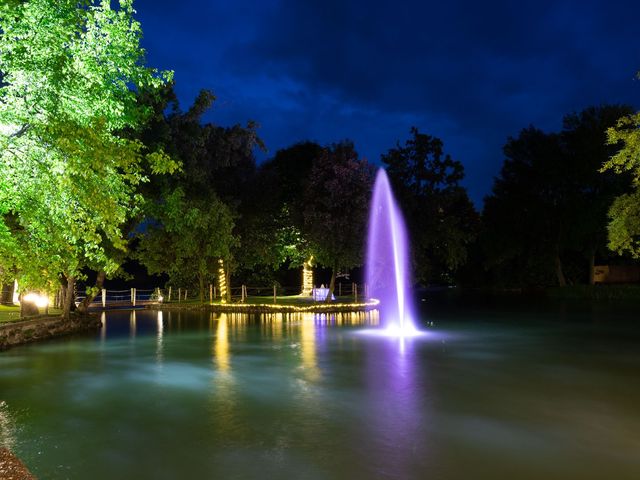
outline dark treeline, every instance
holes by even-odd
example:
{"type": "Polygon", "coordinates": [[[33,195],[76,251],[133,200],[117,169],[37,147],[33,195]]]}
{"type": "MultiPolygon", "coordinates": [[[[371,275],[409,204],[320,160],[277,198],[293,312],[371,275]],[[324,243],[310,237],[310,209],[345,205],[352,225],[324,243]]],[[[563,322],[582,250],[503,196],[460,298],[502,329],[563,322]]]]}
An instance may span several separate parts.
{"type": "MultiPolygon", "coordinates": [[[[621,257],[608,249],[607,227],[609,223],[608,212],[615,198],[632,191],[632,176],[628,173],[617,174],[610,170],[602,171],[603,166],[616,151],[616,146],[608,144],[606,132],[622,117],[633,113],[630,107],[613,105],[588,108],[578,113],[565,115],[561,132],[546,133],[532,126],[523,129],[517,137],[508,139],[504,147],[505,161],[489,196],[485,198],[479,242],[476,248],[476,265],[482,269],[483,281],[493,285],[522,287],[576,284],[593,284],[595,264],[630,262],[630,258],[621,257]]],[[[476,284],[481,279],[471,277],[476,284]]]]}
{"type": "MultiPolygon", "coordinates": [[[[191,287],[202,294],[223,270],[228,282],[264,285],[292,283],[291,269],[298,269],[306,261],[327,269],[326,283],[333,289],[337,276],[362,265],[368,207],[375,167],[359,156],[353,143],[347,140],[326,146],[307,140],[278,151],[264,163],[256,164],[254,149],[263,148],[254,123],[223,128],[201,120],[215,98],[204,90],[187,111],[182,111],[170,85],[162,95],[140,96],[156,113],[139,136],[151,148],[161,148],[182,164],[179,174],[154,176],[140,190],[147,202],[130,229],[135,237],[130,255],[154,274],[165,274],[169,285],[191,287]]],[[[608,214],[614,199],[632,191],[632,176],[602,170],[603,165],[615,152],[616,146],[607,144],[606,130],[632,111],[628,106],[596,106],[565,116],[561,132],[544,132],[530,125],[504,144],[504,163],[480,212],[476,210],[463,185],[463,164],[446,153],[442,140],[412,128],[406,140],[395,145],[380,157],[405,216],[410,235],[415,281],[418,285],[455,284],[512,288],[594,283],[594,265],[632,261],[608,250],[608,214]]]]}

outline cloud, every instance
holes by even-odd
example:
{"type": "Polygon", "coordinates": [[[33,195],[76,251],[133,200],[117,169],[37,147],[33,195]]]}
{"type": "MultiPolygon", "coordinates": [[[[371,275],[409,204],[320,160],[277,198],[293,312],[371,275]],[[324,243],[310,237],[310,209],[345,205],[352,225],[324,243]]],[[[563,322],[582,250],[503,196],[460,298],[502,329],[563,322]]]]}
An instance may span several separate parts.
{"type": "Polygon", "coordinates": [[[473,1],[423,2],[313,0],[182,2],[140,0],[136,3],[143,25],[150,60],[175,69],[179,96],[187,104],[201,87],[211,88],[219,98],[210,118],[221,123],[241,123],[250,118],[262,124],[262,135],[272,151],[308,137],[325,143],[348,137],[373,161],[398,141],[406,138],[411,124],[444,140],[446,149],[465,164],[471,194],[477,201],[487,192],[502,163],[501,146],[508,136],[533,123],[544,129],[558,129],[563,115],[595,103],[637,103],[640,87],[632,76],[640,67],[640,45],[636,40],[636,26],[640,5],[620,0],[611,2],[558,0],[477,2],[473,1]]]}

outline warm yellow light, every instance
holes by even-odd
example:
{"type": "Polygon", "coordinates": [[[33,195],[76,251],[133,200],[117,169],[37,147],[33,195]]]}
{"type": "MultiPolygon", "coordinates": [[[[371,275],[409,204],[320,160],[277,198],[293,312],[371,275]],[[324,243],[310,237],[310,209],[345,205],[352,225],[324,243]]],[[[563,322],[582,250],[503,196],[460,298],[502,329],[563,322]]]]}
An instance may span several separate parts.
{"type": "Polygon", "coordinates": [[[13,296],[12,300],[14,305],[19,305],[20,303],[18,289],[18,283],[17,279],[15,280],[14,281],[14,287],[13,296]]]}
{"type": "Polygon", "coordinates": [[[226,303],[227,296],[227,292],[226,277],[224,269],[224,264],[222,259],[219,259],[218,279],[218,283],[221,299],[221,303],[226,303]]]}
{"type": "Polygon", "coordinates": [[[317,362],[316,355],[316,327],[313,314],[301,315],[301,328],[300,332],[301,336],[301,352],[303,367],[308,378],[313,381],[318,380],[320,373],[317,362]]]}
{"type": "Polygon", "coordinates": [[[313,273],[312,264],[313,256],[311,256],[309,260],[303,263],[303,283],[301,295],[305,296],[309,296],[312,294],[313,284],[313,273]]]}
{"type": "Polygon", "coordinates": [[[47,296],[43,295],[33,292],[26,294],[23,298],[23,302],[35,304],[37,308],[45,308],[49,303],[49,299],[47,296]]]}
{"type": "Polygon", "coordinates": [[[257,308],[274,311],[293,312],[303,312],[334,311],[338,309],[361,308],[374,308],[379,305],[379,299],[370,299],[370,301],[358,303],[343,303],[321,304],[315,304],[307,306],[303,306],[270,304],[243,304],[235,303],[226,307],[230,310],[249,310],[253,308],[257,308]]]}
{"type": "Polygon", "coordinates": [[[228,330],[227,317],[223,314],[218,320],[215,339],[215,357],[219,369],[223,372],[229,371],[230,367],[229,341],[228,336],[228,330]]]}

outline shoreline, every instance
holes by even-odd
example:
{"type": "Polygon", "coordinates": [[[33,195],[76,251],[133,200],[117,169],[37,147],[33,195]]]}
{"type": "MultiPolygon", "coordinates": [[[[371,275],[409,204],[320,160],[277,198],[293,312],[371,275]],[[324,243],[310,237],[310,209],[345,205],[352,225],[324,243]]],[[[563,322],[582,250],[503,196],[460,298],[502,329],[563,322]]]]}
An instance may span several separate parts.
{"type": "Polygon", "coordinates": [[[99,317],[95,315],[90,314],[88,315],[73,315],[69,320],[65,320],[60,316],[53,317],[49,316],[33,318],[27,318],[16,321],[0,324],[0,351],[2,351],[18,346],[65,336],[99,329],[101,325],[99,317]]]}
{"type": "Polygon", "coordinates": [[[0,446],[0,478],[4,480],[36,480],[36,477],[33,475],[22,461],[6,448],[0,446]]]}
{"type": "Polygon", "coordinates": [[[215,313],[286,313],[333,313],[366,312],[378,309],[379,303],[377,300],[371,300],[367,302],[351,303],[316,303],[307,305],[301,304],[294,305],[288,304],[244,304],[240,303],[220,304],[178,304],[180,303],[147,305],[145,308],[151,310],[206,310],[215,313]]]}

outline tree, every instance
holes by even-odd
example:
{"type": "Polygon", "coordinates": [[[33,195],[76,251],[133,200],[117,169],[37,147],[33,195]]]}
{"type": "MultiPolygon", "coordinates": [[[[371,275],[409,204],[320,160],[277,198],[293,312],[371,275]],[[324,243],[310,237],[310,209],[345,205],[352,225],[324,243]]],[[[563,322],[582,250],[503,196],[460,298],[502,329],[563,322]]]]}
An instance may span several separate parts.
{"type": "Polygon", "coordinates": [[[466,261],[469,244],[477,237],[478,216],[468,196],[465,188],[459,184],[464,177],[464,169],[461,163],[444,153],[443,142],[438,138],[420,133],[414,126],[411,130],[412,137],[403,146],[399,144],[381,157],[386,167],[393,189],[405,215],[411,241],[414,270],[417,280],[424,282],[451,282],[456,272],[466,261]]]}
{"type": "MultiPolygon", "coordinates": [[[[140,135],[140,139],[150,148],[162,148],[183,164],[181,171],[171,176],[152,176],[151,182],[143,186],[143,193],[150,209],[144,213],[151,222],[159,221],[160,226],[172,223],[158,211],[157,205],[163,205],[177,190],[181,192],[183,207],[205,211],[208,205],[216,205],[233,217],[234,241],[227,243],[232,252],[225,254],[225,264],[230,272],[236,267],[235,257],[245,254],[238,252],[240,241],[245,239],[245,233],[252,233],[245,219],[246,205],[254,194],[255,158],[253,152],[256,147],[261,148],[262,144],[256,133],[257,125],[250,121],[245,128],[239,125],[223,127],[203,122],[203,117],[214,101],[214,94],[203,89],[188,110],[182,111],[171,86],[167,86],[160,96],[141,95],[141,100],[155,112],[140,135]]],[[[192,280],[192,267],[182,261],[176,261],[170,273],[173,282],[186,282],[192,280]]],[[[157,239],[161,232],[153,230],[157,239]]],[[[145,256],[148,252],[133,256],[145,256]]]]}
{"type": "Polygon", "coordinates": [[[563,129],[561,133],[566,159],[569,164],[572,188],[567,199],[568,209],[567,236],[564,249],[574,251],[584,258],[588,272],[588,283],[595,284],[594,269],[596,258],[607,263],[612,255],[607,247],[607,233],[608,213],[616,197],[628,193],[632,180],[628,171],[617,175],[611,170],[602,171],[601,167],[620,147],[607,142],[607,130],[616,124],[619,118],[633,113],[631,107],[623,105],[603,105],[596,107],[589,107],[580,112],[566,115],[563,120],[563,129]]]}
{"type": "Polygon", "coordinates": [[[362,264],[363,249],[369,200],[373,181],[373,168],[365,159],[359,159],[352,143],[347,141],[325,148],[314,162],[305,194],[304,233],[309,240],[314,255],[318,262],[333,269],[326,301],[330,301],[334,290],[336,277],[339,268],[349,269],[362,264]]]}
{"type": "Polygon", "coordinates": [[[200,303],[204,301],[205,285],[214,278],[220,259],[228,260],[230,256],[230,249],[234,242],[232,215],[227,206],[213,195],[206,199],[195,200],[186,198],[184,191],[179,188],[164,198],[162,202],[153,204],[147,210],[153,217],[153,222],[148,225],[146,231],[139,235],[139,243],[136,256],[151,274],[168,273],[171,283],[184,285],[197,284],[199,288],[200,303]]]}
{"type": "Polygon", "coordinates": [[[631,176],[633,184],[633,190],[619,195],[613,203],[609,211],[610,222],[608,230],[609,248],[619,254],[629,253],[635,258],[640,258],[640,112],[624,114],[616,123],[607,130],[607,138],[609,144],[620,149],[604,163],[603,170],[631,176]]]}
{"type": "Polygon", "coordinates": [[[260,166],[250,189],[251,194],[246,200],[241,211],[241,234],[242,254],[239,259],[243,268],[251,271],[254,278],[257,270],[263,275],[257,280],[267,280],[274,281],[276,272],[284,265],[290,268],[300,267],[311,255],[309,243],[304,234],[304,215],[306,186],[309,180],[314,160],[323,152],[322,147],[312,142],[302,142],[278,151],[275,156],[260,166]]]}
{"type": "Polygon", "coordinates": [[[486,267],[495,273],[497,283],[506,283],[512,286],[554,284],[564,285],[566,281],[560,254],[566,223],[564,199],[571,174],[564,161],[560,136],[556,134],[547,134],[533,127],[522,130],[517,138],[509,138],[504,148],[505,160],[499,175],[494,182],[491,195],[486,198],[482,217],[483,225],[482,242],[487,260],[486,267]]]}
{"type": "Polygon", "coordinates": [[[495,181],[491,195],[485,199],[483,241],[488,260],[487,265],[503,282],[513,285],[564,285],[568,283],[594,283],[594,260],[608,261],[609,254],[606,248],[607,211],[614,198],[628,189],[630,179],[599,171],[601,164],[615,152],[615,147],[605,143],[605,131],[623,114],[630,111],[629,107],[614,105],[603,105],[564,116],[562,132],[558,133],[545,133],[533,127],[522,130],[518,138],[510,138],[504,148],[506,158],[500,174],[495,181]]]}
{"type": "Polygon", "coordinates": [[[0,69],[4,82],[0,88],[0,154],[4,172],[0,180],[0,243],[23,254],[14,254],[12,260],[20,272],[23,286],[51,288],[62,274],[68,284],[64,313],[68,318],[74,284],[87,264],[97,265],[107,273],[115,271],[119,264],[108,252],[107,244],[122,251],[127,243],[120,228],[136,209],[140,199],[135,192],[136,186],[147,180],[146,164],[153,173],[173,171],[179,166],[161,151],[148,151],[141,142],[127,138],[123,133],[127,129],[135,129],[143,122],[148,112],[137,104],[135,90],[158,88],[171,77],[169,73],[161,73],[143,66],[144,53],[140,46],[141,26],[134,20],[132,0],[120,0],[118,9],[111,9],[109,1],[91,2],[32,0],[2,4],[0,14],[0,69]]]}

